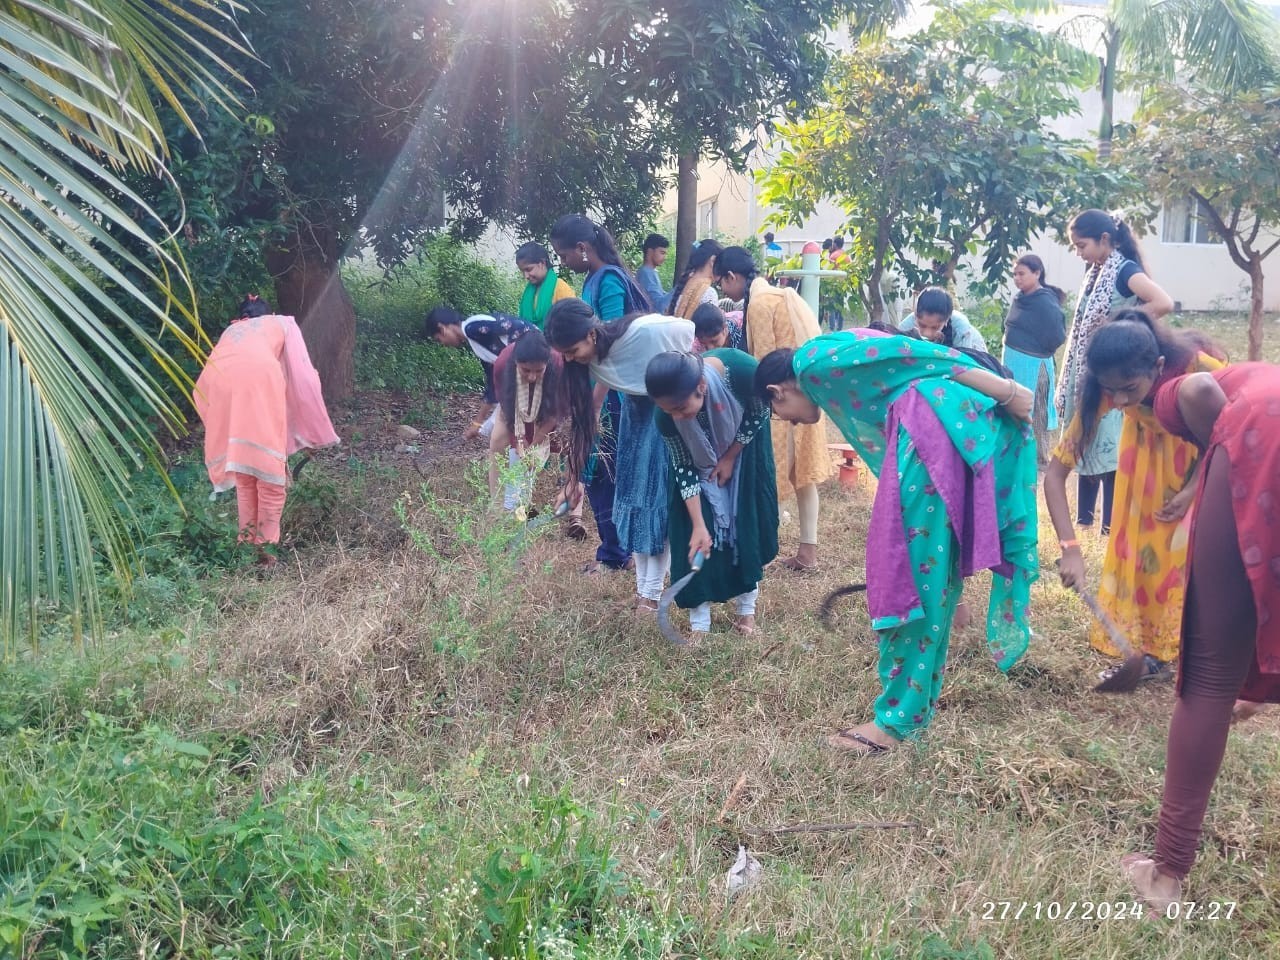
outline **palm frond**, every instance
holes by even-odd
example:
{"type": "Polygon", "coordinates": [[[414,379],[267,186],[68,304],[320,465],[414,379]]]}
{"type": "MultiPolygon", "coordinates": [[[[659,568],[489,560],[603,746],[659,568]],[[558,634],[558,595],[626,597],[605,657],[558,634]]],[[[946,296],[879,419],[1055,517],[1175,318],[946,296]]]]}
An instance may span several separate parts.
{"type": "Polygon", "coordinates": [[[3,0],[0,4],[0,353],[0,637],[9,655],[23,632],[34,646],[43,610],[65,603],[78,636],[101,626],[95,563],[97,550],[127,580],[131,553],[130,518],[121,512],[132,471],[158,454],[149,419],[176,430],[183,416],[165,390],[167,382],[190,388],[161,341],[171,335],[180,348],[196,352],[199,329],[190,283],[167,226],[118,175],[128,165],[163,174],[166,149],[151,96],[174,103],[185,98],[231,105],[238,75],[213,50],[245,51],[234,30],[234,4],[195,0],[181,4],[168,0],[3,0]]]}

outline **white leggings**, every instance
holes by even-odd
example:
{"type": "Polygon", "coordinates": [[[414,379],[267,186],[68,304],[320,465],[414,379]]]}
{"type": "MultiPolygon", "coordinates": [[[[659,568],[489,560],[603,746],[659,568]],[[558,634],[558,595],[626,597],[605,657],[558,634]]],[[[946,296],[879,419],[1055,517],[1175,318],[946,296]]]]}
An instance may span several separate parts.
{"type": "Polygon", "coordinates": [[[669,544],[661,554],[655,555],[636,553],[632,555],[634,560],[638,595],[649,600],[659,601],[670,566],[670,549],[669,544]]]}
{"type": "Polygon", "coordinates": [[[798,519],[800,530],[800,543],[810,545],[816,545],[818,541],[819,495],[817,485],[811,484],[796,489],[798,519]]]}
{"type": "MultiPolygon", "coordinates": [[[[709,632],[711,624],[711,602],[706,602],[690,610],[690,627],[693,632],[709,632]]],[[[747,616],[754,615],[759,592],[759,586],[730,600],[733,605],[735,612],[738,616],[747,616]]]]}

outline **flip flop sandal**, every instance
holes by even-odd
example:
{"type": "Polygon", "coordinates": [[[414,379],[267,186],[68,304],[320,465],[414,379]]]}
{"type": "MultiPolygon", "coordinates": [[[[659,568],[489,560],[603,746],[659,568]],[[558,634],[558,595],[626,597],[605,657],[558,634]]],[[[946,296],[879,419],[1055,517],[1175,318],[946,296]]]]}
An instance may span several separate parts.
{"type": "Polygon", "coordinates": [[[754,635],[756,631],[756,627],[754,624],[750,625],[744,625],[736,619],[733,624],[733,629],[738,633],[745,636],[750,636],[754,635]]]}
{"type": "Polygon", "coordinates": [[[843,752],[861,756],[875,756],[889,752],[891,748],[875,741],[860,733],[852,732],[853,728],[843,728],[827,740],[828,745],[843,752]],[[850,740],[869,748],[865,750],[860,750],[835,742],[839,739],[850,740]]]}
{"type": "MultiPolygon", "coordinates": [[[[1144,672],[1138,682],[1164,681],[1169,679],[1175,674],[1171,662],[1164,662],[1147,653],[1144,657],[1144,672]]],[[[1099,673],[1099,680],[1106,682],[1123,668],[1123,664],[1110,666],[1099,673]]]]}

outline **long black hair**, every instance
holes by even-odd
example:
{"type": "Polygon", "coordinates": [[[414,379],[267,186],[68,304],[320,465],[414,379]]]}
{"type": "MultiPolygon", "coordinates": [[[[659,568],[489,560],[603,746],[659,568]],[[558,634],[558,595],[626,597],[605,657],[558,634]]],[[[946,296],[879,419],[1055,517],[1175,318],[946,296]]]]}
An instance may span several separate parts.
{"type": "Polygon", "coordinates": [[[1065,303],[1067,294],[1064,290],[1047,282],[1047,276],[1045,267],[1041,258],[1034,254],[1025,254],[1016,260],[1015,265],[1020,265],[1035,273],[1041,286],[1054,294],[1060,306],[1065,303]]]}
{"type": "MultiPolygon", "coordinates": [[[[594,336],[597,359],[604,360],[613,346],[623,335],[635,319],[643,314],[634,313],[609,323],[601,323],[588,304],[579,298],[565,298],[556,302],[549,311],[545,323],[546,340],[557,350],[566,350],[585,339],[594,336]]],[[[563,373],[563,392],[572,421],[568,454],[569,467],[574,476],[581,473],[589,459],[597,428],[590,371],[587,364],[566,361],[563,373]]]]}
{"type": "Polygon", "coordinates": [[[1129,227],[1119,218],[1099,209],[1089,209],[1080,213],[1070,221],[1068,228],[1069,234],[1087,239],[1100,240],[1106,235],[1112,247],[1128,260],[1135,262],[1146,272],[1140,248],[1129,227]]]}
{"type": "Polygon", "coordinates": [[[541,422],[561,417],[566,407],[562,375],[551,361],[552,351],[543,333],[534,327],[523,333],[514,343],[509,361],[504,368],[499,388],[501,415],[510,435],[515,436],[515,412],[520,363],[541,363],[547,365],[542,380],[542,395],[536,421],[541,422]]]}
{"type": "Polygon", "coordinates": [[[580,243],[590,246],[602,262],[616,266],[629,273],[628,269],[620,255],[613,237],[606,229],[582,214],[567,214],[557,220],[549,234],[552,244],[557,247],[574,246],[580,243]]]}
{"type": "Polygon", "coordinates": [[[766,355],[759,362],[754,377],[753,384],[756,396],[768,404],[771,400],[770,387],[777,386],[796,379],[793,363],[796,350],[792,348],[779,348],[766,355]]]}
{"type": "Polygon", "coordinates": [[[691,253],[685,270],[673,286],[669,301],[670,309],[674,310],[688,282],[692,278],[693,274],[715,260],[724,249],[722,245],[715,239],[708,238],[700,241],[695,244],[691,253]]]}
{"type": "Polygon", "coordinates": [[[1159,358],[1164,357],[1166,372],[1184,371],[1200,351],[1225,359],[1221,351],[1210,339],[1199,333],[1176,331],[1138,309],[1121,309],[1094,334],[1087,347],[1079,413],[1083,427],[1082,446],[1087,446],[1094,437],[1098,412],[1102,399],[1102,388],[1098,378],[1102,373],[1115,373],[1123,377],[1154,376],[1159,358]]]}
{"type": "Polygon", "coordinates": [[[746,284],[743,297],[743,321],[744,347],[749,353],[749,345],[746,341],[748,328],[747,317],[750,295],[750,287],[758,275],[759,270],[751,254],[742,246],[731,246],[722,250],[716,257],[714,271],[717,282],[730,272],[736,273],[744,277],[746,284]]]}
{"type": "Polygon", "coordinates": [[[645,375],[645,384],[648,395],[655,400],[661,399],[682,402],[692,395],[702,380],[705,370],[704,360],[699,354],[680,351],[665,351],[654,356],[647,365],[645,375]]]}

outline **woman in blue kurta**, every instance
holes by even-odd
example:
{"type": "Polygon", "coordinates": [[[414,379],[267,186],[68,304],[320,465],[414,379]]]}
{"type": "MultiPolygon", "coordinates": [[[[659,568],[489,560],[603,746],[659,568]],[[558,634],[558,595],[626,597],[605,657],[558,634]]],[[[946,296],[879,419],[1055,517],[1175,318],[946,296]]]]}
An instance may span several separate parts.
{"type": "Polygon", "coordinates": [[[646,388],[659,408],[655,422],[670,455],[668,521],[673,579],[687,575],[695,552],[706,558],[700,572],[676,597],[677,605],[690,610],[691,643],[710,631],[712,602],[733,602],[736,630],[747,635],[754,632],[755,608],[764,567],[777,556],[778,509],[767,403],[753,393],[757,360],[736,349],[714,349],[701,354],[675,351],[659,354],[649,362],[645,377],[646,388]]]}
{"type": "Polygon", "coordinates": [[[930,724],[941,690],[953,614],[967,576],[987,567],[994,572],[986,627],[989,649],[998,668],[1005,672],[1025,653],[1030,635],[1027,614],[1030,584],[1038,577],[1035,445],[1029,426],[1032,396],[1026,388],[992,373],[961,352],[943,345],[863,329],[817,337],[794,351],[777,351],[762,360],[756,376],[757,393],[770,400],[775,416],[793,422],[816,422],[825,411],[879,479],[867,537],[867,593],[873,628],[880,634],[880,694],[872,721],[837,732],[831,745],[862,754],[883,752],[901,740],[917,737],[930,724]]]}

